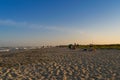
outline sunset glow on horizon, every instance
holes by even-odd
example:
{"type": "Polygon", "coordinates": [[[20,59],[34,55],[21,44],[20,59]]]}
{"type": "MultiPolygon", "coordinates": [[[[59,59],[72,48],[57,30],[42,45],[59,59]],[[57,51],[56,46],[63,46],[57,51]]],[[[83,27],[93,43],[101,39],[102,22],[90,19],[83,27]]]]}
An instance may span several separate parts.
{"type": "Polygon", "coordinates": [[[1,0],[0,3],[0,46],[31,46],[52,45],[58,45],[74,43],[85,44],[120,44],[120,0],[1,0]]]}

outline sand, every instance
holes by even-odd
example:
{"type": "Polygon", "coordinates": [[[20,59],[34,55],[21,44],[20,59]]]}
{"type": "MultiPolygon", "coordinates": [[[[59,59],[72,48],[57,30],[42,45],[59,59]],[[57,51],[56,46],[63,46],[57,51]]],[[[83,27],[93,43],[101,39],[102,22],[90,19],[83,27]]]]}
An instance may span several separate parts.
{"type": "Polygon", "coordinates": [[[67,48],[48,48],[44,49],[30,50],[26,51],[13,53],[12,54],[8,53],[4,54],[0,54],[0,80],[120,80],[120,50],[110,49],[109,50],[107,49],[92,51],[84,51],[81,49],[74,50],[70,50],[67,48]]]}

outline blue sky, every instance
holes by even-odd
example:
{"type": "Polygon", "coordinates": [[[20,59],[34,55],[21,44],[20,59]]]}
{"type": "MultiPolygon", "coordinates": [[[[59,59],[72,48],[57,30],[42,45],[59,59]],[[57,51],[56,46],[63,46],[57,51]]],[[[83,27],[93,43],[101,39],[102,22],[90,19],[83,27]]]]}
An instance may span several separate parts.
{"type": "Polygon", "coordinates": [[[97,44],[108,44],[119,43],[120,41],[120,13],[120,0],[0,0],[0,45],[3,46],[31,46],[48,45],[52,45],[67,44],[71,43],[88,44],[92,43],[97,44]]]}

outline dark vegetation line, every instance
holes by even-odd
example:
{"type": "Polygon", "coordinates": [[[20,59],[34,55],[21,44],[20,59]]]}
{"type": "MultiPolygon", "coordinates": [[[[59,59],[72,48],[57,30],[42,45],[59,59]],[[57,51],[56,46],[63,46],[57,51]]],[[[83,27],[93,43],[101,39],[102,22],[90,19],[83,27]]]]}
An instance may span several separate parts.
{"type": "MultiPolygon", "coordinates": [[[[103,44],[103,45],[89,44],[89,45],[80,45],[80,44],[77,44],[78,48],[89,48],[90,47],[90,45],[92,45],[93,47],[97,49],[119,49],[120,50],[120,44],[103,44]]],[[[56,47],[68,47],[69,45],[72,45],[72,44],[69,44],[69,45],[60,45],[56,47]]],[[[74,44],[73,45],[74,45],[74,44]]]]}

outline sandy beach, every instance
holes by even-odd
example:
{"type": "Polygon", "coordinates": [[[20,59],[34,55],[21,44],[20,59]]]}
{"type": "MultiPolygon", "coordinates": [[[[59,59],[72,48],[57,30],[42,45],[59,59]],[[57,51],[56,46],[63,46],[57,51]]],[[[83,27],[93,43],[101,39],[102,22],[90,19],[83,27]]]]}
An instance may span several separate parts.
{"type": "Polygon", "coordinates": [[[112,49],[99,49],[95,51],[84,51],[81,49],[71,50],[67,48],[60,48],[54,47],[56,48],[47,48],[43,49],[29,50],[21,52],[11,53],[4,53],[6,54],[0,53],[0,80],[120,80],[120,50],[112,49]]]}

